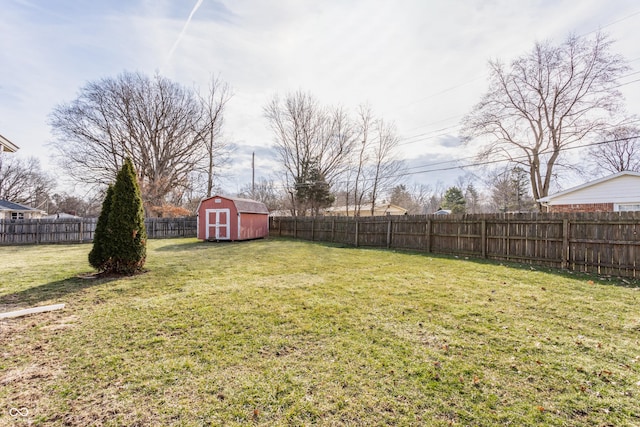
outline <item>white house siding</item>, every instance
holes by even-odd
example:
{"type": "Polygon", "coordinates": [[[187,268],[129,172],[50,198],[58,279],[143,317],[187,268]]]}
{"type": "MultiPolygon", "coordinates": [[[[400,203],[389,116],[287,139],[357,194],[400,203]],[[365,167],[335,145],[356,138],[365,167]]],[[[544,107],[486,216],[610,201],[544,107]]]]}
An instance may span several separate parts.
{"type": "Polygon", "coordinates": [[[629,204],[640,203],[640,176],[632,175],[621,175],[611,179],[580,187],[553,195],[546,198],[546,204],[553,205],[603,204],[607,203],[622,204],[629,204]]]}

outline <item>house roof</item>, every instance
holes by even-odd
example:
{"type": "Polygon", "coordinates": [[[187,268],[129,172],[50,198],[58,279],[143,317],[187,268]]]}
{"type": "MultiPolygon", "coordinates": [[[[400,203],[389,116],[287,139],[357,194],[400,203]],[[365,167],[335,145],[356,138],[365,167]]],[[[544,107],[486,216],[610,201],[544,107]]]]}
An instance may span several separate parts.
{"type": "Polygon", "coordinates": [[[45,216],[41,219],[81,219],[81,217],[74,215],[62,212],[54,214],[45,216]]]}
{"type": "MultiPolygon", "coordinates": [[[[578,196],[582,193],[586,193],[590,191],[595,187],[601,187],[605,189],[616,181],[631,180],[640,179],[640,172],[627,171],[623,171],[602,178],[591,181],[545,197],[538,199],[539,202],[544,203],[552,203],[558,199],[566,199],[571,196],[578,196]]],[[[607,193],[607,197],[612,201],[619,196],[610,191],[604,191],[607,193]]],[[[623,189],[625,197],[637,198],[634,194],[630,194],[628,187],[627,190],[623,189]]]]}
{"type": "Polygon", "coordinates": [[[41,210],[37,209],[27,206],[12,202],[6,200],[0,199],[0,211],[23,211],[21,212],[29,211],[33,211],[42,212],[41,210]]]}
{"type": "Polygon", "coordinates": [[[264,203],[257,201],[248,199],[232,197],[217,195],[211,197],[203,199],[201,203],[206,200],[217,198],[223,198],[228,200],[233,201],[236,208],[239,213],[250,213],[269,214],[268,209],[264,203]]]}
{"type": "MultiPolygon", "coordinates": [[[[399,212],[403,214],[407,212],[407,209],[401,207],[393,204],[387,203],[380,204],[376,204],[374,210],[376,212],[380,212],[384,213],[389,212],[399,212]]],[[[347,211],[347,206],[335,206],[324,209],[326,213],[345,212],[347,211]]],[[[370,212],[372,207],[371,203],[363,204],[359,206],[360,212],[370,212]]],[[[358,206],[354,205],[350,205],[348,208],[350,212],[354,212],[358,206]]]]}
{"type": "Polygon", "coordinates": [[[17,151],[20,148],[14,144],[6,138],[1,135],[0,136],[0,151],[13,152],[17,151]]]}

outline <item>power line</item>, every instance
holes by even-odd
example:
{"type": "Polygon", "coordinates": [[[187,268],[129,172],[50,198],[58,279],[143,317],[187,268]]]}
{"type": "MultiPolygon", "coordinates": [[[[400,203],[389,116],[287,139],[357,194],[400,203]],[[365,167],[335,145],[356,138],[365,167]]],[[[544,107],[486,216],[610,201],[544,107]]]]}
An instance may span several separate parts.
{"type": "Polygon", "coordinates": [[[432,122],[409,129],[408,131],[416,130],[422,128],[448,121],[452,119],[456,119],[460,118],[464,116],[464,114],[457,114],[453,116],[450,116],[446,118],[432,122]]]}
{"type": "MultiPolygon", "coordinates": [[[[446,132],[442,133],[443,132],[449,130],[460,128],[460,124],[456,125],[438,129],[431,131],[409,136],[398,138],[402,142],[398,145],[408,145],[439,137],[440,136],[444,136],[450,134],[446,132]],[[432,134],[439,133],[436,135],[432,134]]],[[[640,79],[635,79],[630,81],[621,83],[610,88],[613,89],[629,85],[635,83],[640,82],[640,79]]],[[[619,79],[623,79],[627,77],[640,74],[640,71],[636,71],[625,75],[620,77],[619,79]]],[[[458,116],[453,116],[450,118],[457,117],[461,117],[465,115],[460,115],[458,116]]]]}
{"type": "Polygon", "coordinates": [[[623,17],[615,21],[609,23],[599,28],[583,34],[577,37],[583,37],[587,35],[591,34],[613,25],[619,23],[632,17],[640,14],[640,10],[636,11],[623,17]]]}
{"type": "Polygon", "coordinates": [[[458,125],[454,125],[456,126],[451,126],[443,128],[432,130],[434,131],[427,132],[420,134],[403,138],[399,138],[399,141],[405,141],[398,144],[399,145],[406,145],[414,143],[433,138],[438,136],[442,136],[447,134],[445,131],[461,127],[458,125]],[[430,136],[435,133],[441,133],[438,135],[430,136]],[[410,140],[415,138],[419,138],[412,141],[410,140]]]}
{"type": "Polygon", "coordinates": [[[613,88],[617,88],[629,85],[630,84],[635,83],[640,81],[640,79],[636,79],[613,87],[613,88]]]}
{"type": "Polygon", "coordinates": [[[398,107],[395,109],[400,110],[406,108],[410,106],[438,96],[449,92],[454,90],[465,86],[487,77],[486,75],[482,75],[484,76],[479,76],[465,82],[454,85],[455,86],[448,87],[439,91],[426,96],[426,97],[421,98],[398,107]]]}
{"type": "MultiPolygon", "coordinates": [[[[471,156],[444,161],[426,164],[409,168],[410,169],[427,168],[422,170],[410,172],[404,172],[392,175],[382,176],[381,179],[400,178],[407,176],[460,169],[470,168],[500,163],[516,162],[528,159],[528,155],[521,155],[507,159],[505,158],[481,161],[459,165],[436,168],[429,168],[430,167],[448,163],[452,163],[475,158],[477,156],[471,156]]],[[[621,142],[640,138],[640,134],[637,135],[595,142],[576,146],[563,147],[558,150],[563,152],[580,149],[617,142],[621,142]]],[[[308,186],[315,185],[315,182],[295,184],[298,186],[308,186]]],[[[338,181],[333,184],[344,184],[349,183],[346,181],[338,181]]],[[[363,181],[371,181],[375,178],[368,178],[363,181]]],[[[287,189],[283,184],[280,188],[287,189]]]]}
{"type": "MultiPolygon", "coordinates": [[[[507,159],[500,159],[490,160],[462,165],[453,166],[434,169],[430,169],[412,172],[408,172],[389,177],[387,178],[400,177],[418,174],[460,169],[471,167],[476,167],[505,162],[511,162],[528,159],[530,157],[526,155],[522,155],[507,159]]],[[[640,138],[640,134],[634,136],[590,143],[578,146],[564,147],[558,150],[563,152],[573,150],[615,142],[620,142],[640,138]]],[[[458,159],[451,161],[460,161],[458,159]]],[[[462,159],[468,159],[468,157],[462,159]]]]}

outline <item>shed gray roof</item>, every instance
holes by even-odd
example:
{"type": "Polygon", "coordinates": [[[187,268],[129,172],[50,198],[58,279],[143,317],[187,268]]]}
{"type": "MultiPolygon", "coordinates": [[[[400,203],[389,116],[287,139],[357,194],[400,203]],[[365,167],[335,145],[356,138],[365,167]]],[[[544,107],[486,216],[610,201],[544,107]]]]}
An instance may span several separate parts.
{"type": "Polygon", "coordinates": [[[6,200],[0,199],[0,211],[4,211],[8,210],[13,211],[39,211],[39,210],[31,207],[12,202],[6,200]]]}
{"type": "Polygon", "coordinates": [[[258,201],[247,199],[217,195],[210,198],[224,198],[233,201],[235,205],[238,212],[243,213],[250,213],[269,214],[268,209],[264,203],[258,201]]]}

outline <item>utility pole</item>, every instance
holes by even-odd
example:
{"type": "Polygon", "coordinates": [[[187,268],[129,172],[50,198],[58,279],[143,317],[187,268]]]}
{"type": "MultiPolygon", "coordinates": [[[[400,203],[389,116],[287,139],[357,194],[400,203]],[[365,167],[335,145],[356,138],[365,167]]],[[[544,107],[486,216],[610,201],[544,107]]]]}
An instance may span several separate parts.
{"type": "Polygon", "coordinates": [[[252,152],[252,198],[255,198],[255,152],[252,152]]]}

